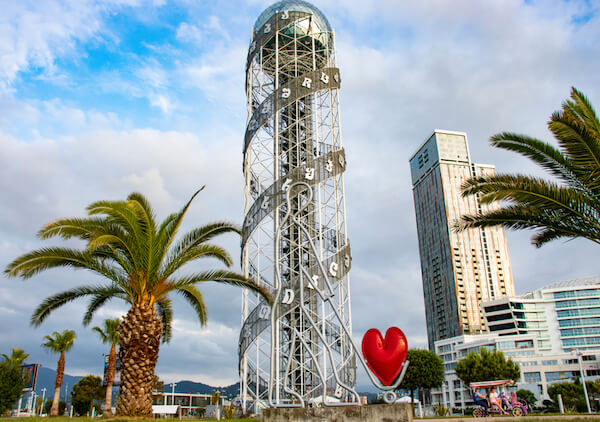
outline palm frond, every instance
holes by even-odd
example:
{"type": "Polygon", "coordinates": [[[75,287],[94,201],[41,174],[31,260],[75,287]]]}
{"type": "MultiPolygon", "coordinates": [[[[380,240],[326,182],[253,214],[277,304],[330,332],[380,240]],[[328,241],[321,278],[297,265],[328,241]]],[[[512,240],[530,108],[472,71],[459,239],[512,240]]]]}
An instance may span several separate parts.
{"type": "Polygon", "coordinates": [[[133,295],[133,293],[128,293],[120,289],[120,287],[114,286],[114,289],[109,287],[105,288],[105,290],[100,290],[92,296],[88,304],[87,308],[82,321],[83,326],[88,326],[91,322],[96,312],[103,306],[111,300],[116,298],[124,301],[127,303],[131,304],[133,295]]]}
{"type": "Polygon", "coordinates": [[[82,286],[56,294],[45,299],[34,311],[31,317],[31,324],[38,327],[49,315],[50,313],[64,305],[79,298],[86,296],[104,295],[122,292],[120,288],[116,286],[82,286]]]}
{"type": "Polygon", "coordinates": [[[144,258],[145,263],[144,268],[148,274],[152,274],[156,231],[156,221],[154,212],[148,200],[141,193],[134,192],[129,195],[127,199],[127,207],[133,210],[136,216],[136,220],[144,236],[145,240],[144,244],[146,256],[144,258]]]}
{"type": "Polygon", "coordinates": [[[553,146],[535,138],[509,132],[503,132],[490,137],[490,143],[494,146],[509,151],[516,152],[528,158],[549,171],[554,175],[575,188],[587,191],[591,190],[586,183],[588,173],[575,165],[559,150],[553,146]]]}
{"type": "Polygon", "coordinates": [[[188,284],[180,287],[176,290],[177,293],[184,297],[189,304],[193,307],[195,311],[201,326],[205,326],[207,321],[207,317],[206,308],[201,292],[192,284],[188,284]]]}
{"type": "Polygon", "coordinates": [[[157,246],[155,250],[157,254],[154,261],[157,266],[153,270],[158,271],[162,263],[174,240],[183,219],[192,202],[195,198],[205,187],[205,185],[196,191],[185,205],[179,212],[169,215],[162,223],[158,231],[157,238],[157,246]]]}
{"type": "Polygon", "coordinates": [[[105,214],[107,222],[112,223],[122,227],[131,237],[131,243],[130,248],[132,253],[134,253],[136,268],[141,269],[147,267],[148,250],[148,246],[145,235],[141,227],[140,222],[136,213],[125,201],[99,201],[88,206],[87,210],[90,215],[105,214]]]}
{"type": "Polygon", "coordinates": [[[532,241],[538,248],[550,240],[562,237],[570,238],[581,237],[600,243],[600,230],[591,228],[585,224],[580,219],[535,207],[515,205],[516,206],[507,206],[483,214],[462,216],[460,220],[455,223],[455,230],[460,231],[473,228],[483,228],[497,226],[503,226],[507,229],[519,230],[526,229],[538,230],[532,241]],[[549,234],[542,234],[548,229],[549,234]]]}
{"type": "Polygon", "coordinates": [[[9,277],[19,276],[25,279],[29,278],[43,270],[60,267],[69,267],[74,268],[87,269],[106,277],[120,285],[123,283],[124,275],[119,269],[111,265],[106,264],[105,261],[99,259],[88,252],[75,249],[56,247],[39,249],[25,254],[17,258],[6,267],[5,272],[9,277]]]}
{"type": "Polygon", "coordinates": [[[96,332],[99,336],[101,340],[102,343],[107,343],[108,341],[108,336],[101,327],[95,326],[96,327],[92,327],[92,330],[96,332]]]}
{"type": "Polygon", "coordinates": [[[600,134],[600,121],[591,103],[585,95],[580,91],[573,87],[571,91],[572,104],[572,108],[582,121],[585,125],[592,129],[595,133],[600,134]]]}
{"type": "Polygon", "coordinates": [[[172,336],[172,324],[173,314],[172,303],[170,299],[164,297],[156,303],[159,316],[161,318],[162,330],[162,342],[167,343],[171,340],[172,336]]]}
{"type": "Polygon", "coordinates": [[[481,203],[487,204],[499,201],[507,201],[527,207],[535,207],[547,210],[552,210],[566,216],[568,215],[586,222],[595,228],[600,229],[600,222],[598,218],[600,214],[600,202],[590,196],[576,190],[561,186],[538,178],[520,175],[497,175],[499,176],[478,177],[467,180],[462,187],[464,196],[477,194],[481,203]]]}
{"type": "Polygon", "coordinates": [[[228,252],[220,246],[208,244],[200,244],[186,249],[177,254],[169,254],[164,264],[166,266],[161,271],[161,275],[166,278],[170,276],[186,264],[200,257],[208,257],[217,259],[228,267],[232,265],[233,261],[228,252]]]}
{"type": "Polygon", "coordinates": [[[79,238],[79,239],[88,240],[93,232],[103,225],[104,219],[100,218],[64,218],[49,223],[43,226],[37,233],[38,237],[42,239],[48,239],[52,237],[58,236],[64,239],[79,238]]]}
{"type": "Polygon", "coordinates": [[[65,330],[61,333],[55,331],[52,337],[48,335],[44,337],[45,342],[41,346],[55,353],[68,352],[72,348],[74,341],[76,337],[76,333],[72,330],[65,330]]]}
{"type": "Polygon", "coordinates": [[[253,279],[245,277],[241,274],[225,270],[215,270],[211,271],[206,271],[181,277],[175,280],[171,281],[172,289],[170,290],[177,290],[194,284],[212,281],[248,289],[260,295],[269,305],[273,305],[273,296],[268,288],[255,282],[253,279]]]}

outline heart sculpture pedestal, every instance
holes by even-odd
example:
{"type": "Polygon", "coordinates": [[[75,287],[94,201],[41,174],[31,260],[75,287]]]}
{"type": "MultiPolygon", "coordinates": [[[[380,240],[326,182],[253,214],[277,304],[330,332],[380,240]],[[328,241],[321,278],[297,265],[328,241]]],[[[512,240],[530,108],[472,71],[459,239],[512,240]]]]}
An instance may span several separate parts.
{"type": "Polygon", "coordinates": [[[321,407],[293,408],[266,408],[262,410],[261,418],[261,422],[286,422],[317,421],[348,422],[412,422],[413,418],[410,403],[395,403],[393,404],[386,404],[355,406],[321,407]]]}

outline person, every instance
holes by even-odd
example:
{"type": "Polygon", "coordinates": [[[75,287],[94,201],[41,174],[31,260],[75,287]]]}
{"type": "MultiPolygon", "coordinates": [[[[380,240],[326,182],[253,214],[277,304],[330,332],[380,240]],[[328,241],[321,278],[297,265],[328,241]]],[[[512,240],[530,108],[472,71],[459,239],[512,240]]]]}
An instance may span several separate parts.
{"type": "Polygon", "coordinates": [[[517,406],[520,405],[517,394],[513,391],[511,391],[510,394],[510,399],[511,403],[513,406],[517,406]]]}
{"type": "Polygon", "coordinates": [[[499,397],[495,387],[492,387],[489,396],[489,401],[491,406],[496,406],[500,409],[503,414],[508,414],[503,408],[501,399],[499,397]]]}
{"type": "Polygon", "coordinates": [[[480,388],[475,388],[474,399],[475,404],[484,407],[485,410],[488,411],[489,405],[487,401],[486,396],[482,393],[480,392],[480,388]]]}

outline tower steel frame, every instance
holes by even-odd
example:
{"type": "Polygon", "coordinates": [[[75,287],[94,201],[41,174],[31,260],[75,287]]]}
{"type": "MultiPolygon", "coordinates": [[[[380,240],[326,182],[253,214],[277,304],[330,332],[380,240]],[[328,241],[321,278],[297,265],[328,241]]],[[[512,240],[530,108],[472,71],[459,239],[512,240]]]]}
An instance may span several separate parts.
{"type": "Polygon", "coordinates": [[[351,254],[347,232],[343,173],[347,164],[341,138],[339,106],[340,73],[336,63],[333,31],[322,17],[310,11],[288,10],[277,10],[259,27],[254,29],[246,65],[247,125],[244,144],[245,216],[242,232],[242,265],[244,273],[268,287],[275,295],[275,305],[271,308],[252,292],[244,291],[242,305],[242,327],[239,340],[239,365],[243,406],[303,406],[310,402],[322,402],[326,405],[359,401],[354,386],[356,378],[356,346],[352,340],[349,275],[351,254]]]}

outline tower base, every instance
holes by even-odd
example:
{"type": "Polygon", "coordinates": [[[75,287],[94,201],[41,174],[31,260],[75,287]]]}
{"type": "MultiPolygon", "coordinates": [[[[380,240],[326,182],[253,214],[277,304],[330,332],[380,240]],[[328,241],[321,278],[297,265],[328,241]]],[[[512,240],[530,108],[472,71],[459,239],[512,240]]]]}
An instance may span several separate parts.
{"type": "Polygon", "coordinates": [[[365,421],[374,422],[412,422],[413,418],[410,403],[389,404],[357,406],[323,407],[303,408],[266,408],[262,410],[261,417],[261,422],[297,422],[312,421],[345,422],[361,422],[365,421]]]}

